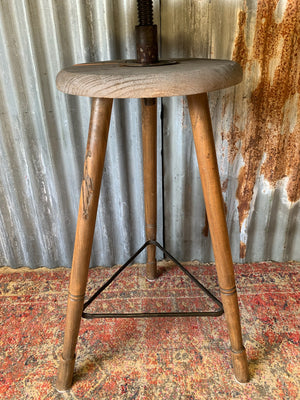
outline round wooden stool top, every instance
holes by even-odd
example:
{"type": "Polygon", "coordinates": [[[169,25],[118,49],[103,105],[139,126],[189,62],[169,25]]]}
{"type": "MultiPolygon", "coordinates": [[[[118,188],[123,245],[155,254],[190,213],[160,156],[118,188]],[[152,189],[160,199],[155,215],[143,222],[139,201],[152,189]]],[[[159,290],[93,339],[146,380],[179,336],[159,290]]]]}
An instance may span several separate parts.
{"type": "Polygon", "coordinates": [[[151,98],[198,94],[212,91],[229,87],[241,82],[242,78],[242,69],[236,62],[227,60],[195,59],[176,59],[177,63],[172,65],[152,66],[148,67],[134,66],[127,66],[121,61],[98,62],[87,64],[79,64],[64,69],[58,73],[56,81],[57,87],[60,91],[69,94],[83,96],[103,98],[151,98]]]}

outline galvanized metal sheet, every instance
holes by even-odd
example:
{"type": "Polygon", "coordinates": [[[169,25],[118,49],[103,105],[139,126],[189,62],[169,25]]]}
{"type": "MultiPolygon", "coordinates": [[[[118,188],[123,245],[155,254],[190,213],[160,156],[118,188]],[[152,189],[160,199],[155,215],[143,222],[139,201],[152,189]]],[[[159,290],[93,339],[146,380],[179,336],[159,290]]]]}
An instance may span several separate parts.
{"type": "MultiPolygon", "coordinates": [[[[0,178],[1,211],[0,220],[0,265],[37,267],[42,266],[52,267],[71,264],[83,162],[89,121],[90,103],[89,99],[67,96],[58,92],[55,86],[55,77],[59,70],[68,65],[94,60],[134,58],[135,52],[133,36],[136,19],[135,3],[131,1],[117,3],[109,1],[42,1],[5,0],[0,2],[1,121],[0,148],[1,173],[0,178]]],[[[115,101],[109,139],[91,265],[111,265],[122,262],[144,242],[144,218],[140,113],[139,101],[135,100],[115,101]]],[[[159,190],[159,216],[161,220],[161,194],[159,190]]],[[[161,167],[159,167],[159,180],[161,188],[161,167]]]]}
{"type": "MultiPolygon", "coordinates": [[[[134,26],[136,22],[136,0],[119,1],[77,0],[1,0],[0,5],[0,227],[0,265],[40,267],[52,267],[71,264],[81,178],[90,107],[90,100],[59,93],[54,85],[57,72],[65,66],[88,61],[135,57],[134,40],[134,26]]],[[[255,1],[251,0],[202,0],[155,0],[155,22],[161,22],[160,48],[162,57],[206,57],[235,59],[243,66],[245,77],[243,83],[237,87],[210,94],[210,102],[222,185],[227,211],[227,219],[234,259],[244,261],[300,259],[300,247],[296,245],[300,237],[299,130],[299,2],[292,0],[255,1]]],[[[91,265],[110,265],[123,262],[144,240],[144,219],[140,114],[139,102],[135,100],[115,101],[114,106],[91,265]]],[[[162,125],[158,122],[160,136],[158,149],[159,169],[159,238],[161,242],[164,229],[166,247],[182,260],[198,259],[211,262],[213,256],[205,216],[205,210],[192,139],[187,105],[184,98],[163,99],[162,125]]]]}

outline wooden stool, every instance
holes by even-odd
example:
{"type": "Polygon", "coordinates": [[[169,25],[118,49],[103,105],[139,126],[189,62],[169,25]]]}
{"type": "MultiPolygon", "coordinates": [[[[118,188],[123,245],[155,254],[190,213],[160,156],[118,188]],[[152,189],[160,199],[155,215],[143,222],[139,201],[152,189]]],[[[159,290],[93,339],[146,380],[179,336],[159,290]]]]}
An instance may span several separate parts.
{"type": "MultiPolygon", "coordinates": [[[[233,61],[197,59],[178,59],[174,65],[164,65],[148,67],[128,66],[120,61],[104,62],[76,65],[62,70],[57,77],[57,88],[63,92],[75,95],[92,97],[93,99],[80,200],[70,282],[63,351],[59,368],[56,386],[59,391],[67,390],[71,387],[75,360],[75,350],[82,314],[101,183],[113,98],[142,98],[142,119],[146,237],[148,241],[156,239],[156,98],[183,95],[187,96],[199,168],[214,252],[220,291],[230,338],[235,378],[240,382],[247,382],[249,378],[246,354],[242,339],[239,312],[233,266],[224,210],[208,102],[207,92],[224,88],[237,84],[242,80],[242,71],[239,65],[233,61]]],[[[156,279],[155,245],[149,245],[147,249],[147,268],[146,277],[150,280],[156,279]]]]}

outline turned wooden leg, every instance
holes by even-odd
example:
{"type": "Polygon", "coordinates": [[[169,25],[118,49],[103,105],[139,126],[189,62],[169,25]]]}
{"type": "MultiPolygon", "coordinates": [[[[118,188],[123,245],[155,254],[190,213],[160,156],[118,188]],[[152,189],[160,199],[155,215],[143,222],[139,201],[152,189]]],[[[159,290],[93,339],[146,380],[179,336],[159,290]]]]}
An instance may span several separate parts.
{"type": "MultiPolygon", "coordinates": [[[[142,99],[142,128],[143,142],[144,186],[145,219],[146,233],[146,240],[156,240],[157,203],[157,155],[156,157],[157,148],[157,99],[142,99]]],[[[156,256],[156,247],[150,244],[147,248],[147,257],[146,278],[151,281],[156,279],[157,275],[156,256]]]]}
{"type": "Polygon", "coordinates": [[[98,203],[104,162],[109,128],[112,105],[112,99],[100,99],[93,99],[88,139],[84,165],[84,171],[82,183],[73,258],[69,289],[68,303],[65,327],[63,351],[61,357],[56,384],[56,388],[60,391],[68,390],[71,386],[75,361],[75,350],[81,319],[88,274],[98,203]]]}
{"type": "Polygon", "coordinates": [[[239,312],[232,259],[230,246],[225,217],[223,201],[219,177],[215,148],[210,116],[207,94],[202,94],[187,96],[199,168],[210,230],[212,241],[220,290],[230,337],[234,372],[236,379],[240,382],[247,382],[249,379],[248,367],[245,349],[242,340],[239,312]]]}

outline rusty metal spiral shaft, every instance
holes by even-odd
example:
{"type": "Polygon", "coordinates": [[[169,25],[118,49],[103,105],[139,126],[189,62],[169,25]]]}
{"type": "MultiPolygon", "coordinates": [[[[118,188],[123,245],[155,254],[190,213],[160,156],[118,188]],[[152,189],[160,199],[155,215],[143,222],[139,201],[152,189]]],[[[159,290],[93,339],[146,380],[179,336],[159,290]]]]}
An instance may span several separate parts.
{"type": "Polygon", "coordinates": [[[153,24],[153,5],[152,0],[137,0],[139,24],[136,28],[136,42],[137,58],[137,62],[143,65],[153,64],[158,62],[158,55],[157,32],[157,26],[153,24]]]}
{"type": "Polygon", "coordinates": [[[153,25],[153,4],[152,0],[137,0],[137,4],[139,21],[139,26],[149,26],[153,25]]]}

